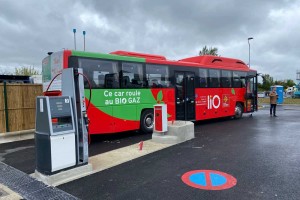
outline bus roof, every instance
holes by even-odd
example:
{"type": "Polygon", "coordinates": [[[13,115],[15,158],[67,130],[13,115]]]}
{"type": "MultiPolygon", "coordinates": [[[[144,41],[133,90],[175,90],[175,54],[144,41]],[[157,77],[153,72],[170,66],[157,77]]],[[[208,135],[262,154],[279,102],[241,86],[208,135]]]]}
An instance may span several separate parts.
{"type": "Polygon", "coordinates": [[[223,57],[208,55],[204,55],[202,56],[198,56],[182,59],[178,61],[197,63],[201,66],[222,67],[223,68],[237,70],[249,70],[249,68],[243,61],[236,59],[223,57]]]}
{"type": "Polygon", "coordinates": [[[225,69],[230,70],[251,71],[255,71],[257,70],[250,69],[243,61],[236,59],[217,56],[208,55],[198,56],[181,59],[177,61],[167,60],[166,57],[160,55],[148,54],[126,51],[115,51],[108,54],[96,53],[77,51],[64,50],[69,52],[71,55],[76,56],[88,57],[97,58],[101,58],[115,60],[120,60],[140,62],[144,62],[154,64],[165,64],[181,66],[198,67],[200,66],[210,68],[225,69]]]}
{"type": "Polygon", "coordinates": [[[120,51],[116,51],[109,53],[112,54],[124,56],[128,56],[139,57],[147,59],[163,60],[167,60],[166,57],[158,55],[150,54],[141,53],[133,52],[126,51],[122,51],[118,50],[120,51]]]}
{"type": "Polygon", "coordinates": [[[109,53],[124,56],[130,56],[144,58],[147,60],[145,61],[150,63],[165,64],[182,65],[187,66],[203,66],[211,68],[218,68],[234,70],[248,71],[250,70],[248,66],[242,61],[237,59],[223,57],[208,55],[199,56],[191,57],[183,59],[176,61],[167,60],[166,57],[159,55],[147,54],[134,52],[122,51],[117,51],[109,53]]]}

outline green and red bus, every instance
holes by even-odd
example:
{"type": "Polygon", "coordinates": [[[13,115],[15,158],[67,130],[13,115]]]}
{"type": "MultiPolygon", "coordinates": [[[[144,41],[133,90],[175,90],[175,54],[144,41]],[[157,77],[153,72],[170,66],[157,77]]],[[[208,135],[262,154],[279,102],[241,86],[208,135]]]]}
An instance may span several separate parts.
{"type": "MultiPolygon", "coordinates": [[[[87,115],[90,120],[89,134],[106,134],[139,129],[149,133],[153,131],[153,106],[158,103],[167,104],[168,121],[181,120],[194,121],[225,117],[241,118],[243,113],[251,113],[257,110],[257,71],[249,68],[242,60],[208,55],[187,58],[176,61],[167,60],[164,56],[123,51],[117,51],[107,54],[67,50],[51,53],[43,60],[43,87],[45,91],[53,77],[60,73],[65,68],[82,68],[85,75],[89,79],[91,90],[89,89],[88,81],[85,79],[85,93],[87,101],[91,91],[92,97],[87,115]]],[[[61,89],[61,78],[57,77],[47,92],[59,94],[61,89]]]]}

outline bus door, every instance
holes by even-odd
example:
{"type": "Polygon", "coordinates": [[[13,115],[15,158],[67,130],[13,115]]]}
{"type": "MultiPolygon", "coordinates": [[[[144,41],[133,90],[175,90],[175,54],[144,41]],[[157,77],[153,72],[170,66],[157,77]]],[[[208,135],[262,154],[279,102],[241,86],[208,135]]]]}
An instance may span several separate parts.
{"type": "Polygon", "coordinates": [[[251,75],[246,77],[246,113],[248,113],[252,112],[257,111],[257,76],[255,75],[251,75]]]}
{"type": "Polygon", "coordinates": [[[186,120],[186,121],[195,119],[195,74],[192,72],[175,72],[175,78],[176,94],[175,98],[176,104],[176,120],[186,120]]]}

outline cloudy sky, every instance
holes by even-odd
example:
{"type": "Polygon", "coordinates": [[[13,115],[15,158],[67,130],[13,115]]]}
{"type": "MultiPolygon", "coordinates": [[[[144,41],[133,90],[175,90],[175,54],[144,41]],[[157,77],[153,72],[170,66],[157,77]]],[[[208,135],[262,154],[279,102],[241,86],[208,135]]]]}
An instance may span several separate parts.
{"type": "Polygon", "coordinates": [[[204,46],[217,47],[221,56],[242,59],[245,63],[249,63],[249,47],[247,38],[254,37],[250,40],[251,50],[251,67],[264,74],[270,74],[275,80],[296,79],[296,71],[300,69],[300,35],[300,0],[254,0],[250,1],[232,0],[136,0],[41,0],[0,0],[0,73],[14,72],[15,67],[24,66],[33,66],[40,71],[42,60],[48,51],[59,51],[63,49],[74,49],[73,28],[77,29],[76,39],[77,43],[77,50],[83,50],[83,36],[82,31],[86,31],[86,51],[106,53],[118,50],[124,50],[163,55],[172,60],[176,60],[197,55],[204,46]]]}

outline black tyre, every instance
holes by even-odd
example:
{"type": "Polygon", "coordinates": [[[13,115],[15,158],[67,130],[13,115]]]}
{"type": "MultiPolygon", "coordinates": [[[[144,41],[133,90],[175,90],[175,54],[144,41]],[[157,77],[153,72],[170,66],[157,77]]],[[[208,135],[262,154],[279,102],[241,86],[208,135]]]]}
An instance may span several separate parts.
{"type": "Polygon", "coordinates": [[[238,119],[242,118],[243,112],[243,106],[239,103],[237,104],[236,105],[235,110],[235,114],[234,118],[237,119],[238,119]]]}
{"type": "Polygon", "coordinates": [[[140,119],[140,128],[142,132],[147,133],[152,133],[153,131],[154,122],[154,118],[153,109],[148,109],[143,111],[140,119]]]}

